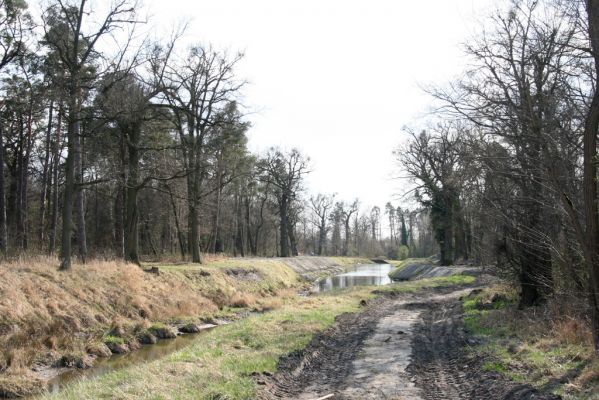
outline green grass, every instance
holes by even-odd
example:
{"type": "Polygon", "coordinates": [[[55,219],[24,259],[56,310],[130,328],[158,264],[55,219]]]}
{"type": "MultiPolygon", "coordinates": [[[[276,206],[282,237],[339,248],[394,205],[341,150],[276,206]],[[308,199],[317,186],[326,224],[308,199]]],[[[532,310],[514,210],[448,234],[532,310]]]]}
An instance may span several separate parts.
{"type": "Polygon", "coordinates": [[[125,341],[123,338],[114,336],[112,335],[107,335],[103,338],[103,342],[107,345],[115,344],[116,345],[122,345],[126,342],[125,341]]]}
{"type": "MultiPolygon", "coordinates": [[[[505,298],[490,303],[493,294],[497,293],[497,289],[463,298],[464,316],[464,323],[468,332],[482,339],[480,345],[470,347],[470,351],[489,360],[484,363],[483,370],[497,372],[515,381],[527,383],[540,388],[552,381],[566,375],[571,371],[581,369],[583,375],[590,375],[594,373],[592,360],[592,349],[589,343],[563,339],[570,332],[564,331],[558,332],[558,325],[554,325],[540,309],[517,310],[516,306],[516,293],[504,291],[505,298]]],[[[595,399],[599,397],[588,397],[588,393],[596,391],[599,381],[599,369],[596,373],[598,379],[594,384],[582,383],[571,385],[559,385],[553,390],[557,394],[562,395],[564,399],[595,399]]]]}
{"type": "Polygon", "coordinates": [[[485,362],[483,366],[483,370],[485,371],[492,372],[505,373],[507,370],[507,368],[503,363],[499,362],[485,362]]]}
{"type": "Polygon", "coordinates": [[[375,292],[382,293],[387,293],[391,294],[396,293],[416,292],[423,289],[430,288],[435,288],[447,286],[455,286],[468,285],[475,282],[476,278],[472,276],[459,274],[454,276],[432,278],[419,280],[396,283],[378,288],[375,292]]]}
{"type": "Polygon", "coordinates": [[[341,257],[333,256],[331,257],[327,257],[336,263],[342,266],[347,266],[361,264],[368,264],[373,262],[370,259],[362,257],[341,257]]]}
{"type": "Polygon", "coordinates": [[[463,301],[464,315],[463,319],[465,327],[471,334],[478,336],[488,336],[492,335],[499,338],[504,338],[507,334],[505,326],[490,326],[481,322],[488,318],[489,314],[492,310],[501,310],[508,306],[508,302],[501,300],[491,304],[492,309],[490,310],[481,308],[484,302],[483,297],[479,296],[465,298],[463,301]]]}
{"type": "MultiPolygon", "coordinates": [[[[314,335],[332,325],[339,314],[359,311],[361,300],[374,297],[373,287],[356,287],[340,291],[324,293],[304,298],[295,296],[287,298],[282,306],[277,310],[238,321],[203,334],[190,346],[154,362],[108,373],[97,378],[81,381],[54,395],[47,395],[44,399],[100,399],[104,398],[133,399],[253,399],[256,395],[256,387],[251,374],[257,372],[275,372],[278,360],[281,356],[305,347],[314,335]]],[[[377,289],[377,293],[392,292],[414,292],[425,288],[472,283],[475,278],[468,276],[455,276],[419,281],[400,283],[377,289]]]]}
{"type": "Polygon", "coordinates": [[[147,398],[162,399],[252,399],[255,395],[255,386],[250,373],[267,371],[274,372],[280,356],[305,347],[315,333],[331,325],[337,315],[358,310],[360,300],[371,296],[369,290],[362,288],[335,295],[323,295],[299,300],[276,311],[242,320],[206,333],[192,345],[155,362],[109,373],[98,378],[77,383],[58,394],[45,397],[51,399],[111,398],[128,399],[147,398]]]}

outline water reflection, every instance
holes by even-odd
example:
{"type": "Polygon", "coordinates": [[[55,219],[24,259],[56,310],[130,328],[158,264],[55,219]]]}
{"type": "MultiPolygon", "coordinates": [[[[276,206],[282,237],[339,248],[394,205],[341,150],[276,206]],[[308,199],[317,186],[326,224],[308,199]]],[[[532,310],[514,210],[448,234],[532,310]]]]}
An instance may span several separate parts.
{"type": "Polygon", "coordinates": [[[318,282],[315,288],[319,292],[355,286],[384,285],[391,283],[391,280],[387,274],[394,268],[388,264],[368,264],[354,267],[345,273],[323,279],[318,282]]]}
{"type": "Polygon", "coordinates": [[[133,352],[120,355],[114,355],[108,358],[97,360],[96,364],[90,369],[68,369],[54,377],[47,382],[47,390],[51,393],[56,393],[72,382],[78,381],[84,378],[91,378],[99,376],[109,372],[122,369],[136,364],[148,362],[156,360],[188,346],[196,340],[201,333],[181,335],[174,339],[162,340],[153,345],[144,346],[133,352]]]}

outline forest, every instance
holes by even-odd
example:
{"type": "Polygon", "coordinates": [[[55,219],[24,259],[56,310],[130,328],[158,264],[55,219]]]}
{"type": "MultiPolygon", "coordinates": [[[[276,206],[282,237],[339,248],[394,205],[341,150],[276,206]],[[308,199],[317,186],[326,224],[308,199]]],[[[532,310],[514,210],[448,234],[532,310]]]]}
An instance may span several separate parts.
{"type": "Polygon", "coordinates": [[[384,243],[380,208],[376,206],[360,215],[359,201],[334,200],[334,194],[307,195],[303,182],[310,169],[309,156],[295,149],[272,148],[261,154],[252,154],[247,147],[247,132],[251,127],[241,103],[245,81],[234,70],[244,55],[218,50],[207,44],[180,45],[184,26],[166,42],[136,37],[141,12],[133,1],[118,1],[102,14],[99,10],[90,15],[85,1],[77,4],[59,1],[50,3],[39,21],[32,20],[24,1],[2,1],[2,83],[2,158],[0,162],[0,247],[5,255],[45,253],[61,255],[61,268],[68,269],[72,255],[79,259],[120,257],[138,264],[144,259],[178,259],[201,262],[202,253],[280,256],[315,253],[336,255],[396,253],[401,245],[407,245],[406,224],[425,235],[427,230],[415,212],[387,205],[385,211],[392,226],[401,226],[403,238],[392,228],[391,243],[384,243]]]}
{"type": "Polygon", "coordinates": [[[445,86],[428,88],[437,112],[425,130],[406,129],[412,140],[396,154],[405,171],[419,183],[415,193],[421,204],[429,210],[435,238],[440,247],[440,263],[448,265],[461,258],[476,260],[480,263],[494,263],[520,285],[520,306],[527,307],[540,303],[555,294],[567,296],[571,302],[577,303],[584,299],[583,307],[591,321],[595,347],[599,349],[599,275],[598,250],[597,132],[599,125],[599,91],[597,85],[599,66],[599,3],[592,1],[516,1],[504,12],[498,11],[490,20],[489,27],[464,46],[471,63],[460,79],[445,86]]]}
{"type": "MultiPolygon", "coordinates": [[[[0,251],[3,264],[44,255],[55,261],[51,269],[72,275],[93,263],[118,260],[140,267],[159,262],[205,264],[205,258],[329,256],[402,260],[430,257],[440,266],[493,266],[502,280],[517,288],[517,308],[528,309],[559,299],[565,310],[561,316],[580,319],[591,332],[595,358],[599,351],[599,209],[597,137],[599,133],[599,0],[510,0],[501,3],[477,33],[462,46],[468,67],[446,84],[424,86],[431,102],[426,117],[398,128],[398,146],[393,152],[403,190],[395,199],[381,199],[385,206],[362,204],[357,186],[355,199],[340,198],[336,193],[311,193],[305,178],[314,171],[308,154],[294,148],[273,147],[252,153],[247,142],[252,126],[244,100],[247,79],[237,72],[245,54],[199,41],[191,45],[184,39],[186,26],[174,27],[166,38],[149,35],[143,7],[135,1],[47,0],[38,16],[25,0],[0,0],[0,251]]],[[[210,298],[217,306],[252,303],[229,295],[228,303],[210,298]]]]}

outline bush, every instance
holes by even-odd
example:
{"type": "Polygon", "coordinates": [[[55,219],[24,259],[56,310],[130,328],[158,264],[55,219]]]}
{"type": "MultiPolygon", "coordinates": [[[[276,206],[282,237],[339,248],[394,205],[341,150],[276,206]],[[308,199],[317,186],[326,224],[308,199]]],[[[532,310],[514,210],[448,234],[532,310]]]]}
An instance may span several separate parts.
{"type": "Polygon", "coordinates": [[[386,254],[388,259],[397,260],[404,260],[408,258],[410,254],[409,248],[406,246],[401,245],[403,246],[397,247],[393,246],[388,248],[387,250],[387,254],[386,254]]]}
{"type": "Polygon", "coordinates": [[[401,245],[398,252],[398,259],[401,260],[406,260],[410,255],[410,251],[408,247],[404,245],[401,245]]]}

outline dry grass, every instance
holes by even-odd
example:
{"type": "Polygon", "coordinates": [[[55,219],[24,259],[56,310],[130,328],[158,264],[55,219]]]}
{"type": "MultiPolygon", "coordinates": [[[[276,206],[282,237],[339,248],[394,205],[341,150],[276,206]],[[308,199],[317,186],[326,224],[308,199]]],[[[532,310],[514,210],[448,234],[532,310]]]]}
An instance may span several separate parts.
{"type": "Polygon", "coordinates": [[[43,396],[44,399],[68,400],[83,399],[102,399],[107,398],[128,400],[153,398],[160,399],[255,399],[257,386],[252,375],[265,371],[272,373],[276,371],[279,357],[305,347],[314,334],[333,324],[336,316],[345,312],[359,311],[361,300],[371,298],[370,288],[352,288],[338,293],[304,297],[295,296],[274,312],[252,316],[208,332],[199,339],[183,349],[151,363],[141,363],[130,368],[113,372],[75,384],[52,396],[43,396]]]}
{"type": "Polygon", "coordinates": [[[256,298],[253,294],[236,292],[231,295],[228,304],[232,307],[245,308],[250,307],[256,304],[256,298]]]}
{"type": "Polygon", "coordinates": [[[85,265],[74,265],[71,272],[57,272],[57,260],[46,258],[31,258],[2,264],[0,268],[0,349],[0,365],[9,370],[27,366],[35,362],[40,349],[49,350],[60,350],[86,344],[79,339],[83,336],[91,339],[105,326],[111,324],[125,325],[145,319],[158,320],[187,315],[206,315],[214,312],[217,308],[214,303],[170,274],[156,275],[146,273],[136,266],[120,262],[92,261],[85,265]]]}
{"type": "Polygon", "coordinates": [[[599,386],[599,361],[595,361],[582,372],[576,379],[573,383],[574,386],[578,388],[582,388],[595,386],[595,387],[599,386]]]}
{"type": "Polygon", "coordinates": [[[588,325],[581,320],[568,316],[564,318],[557,319],[552,322],[552,331],[554,335],[554,338],[558,343],[568,345],[579,345],[589,347],[593,345],[592,333],[588,325]]]}
{"type": "Polygon", "coordinates": [[[221,258],[204,265],[184,265],[160,266],[160,275],[145,273],[137,266],[117,261],[92,261],[84,265],[74,265],[70,272],[57,271],[58,259],[37,257],[5,262],[0,266],[0,371],[13,376],[35,363],[49,364],[65,353],[84,352],[90,349],[99,352],[98,345],[104,335],[124,337],[148,326],[150,320],[165,322],[192,318],[209,319],[225,307],[251,307],[266,309],[276,306],[274,301],[269,304],[269,298],[275,296],[279,290],[291,287],[299,282],[296,274],[281,263],[261,261],[252,263],[239,260],[226,261],[221,258]],[[251,280],[246,281],[241,277],[228,273],[231,268],[252,269],[251,280]]]}
{"type": "Polygon", "coordinates": [[[596,393],[599,388],[599,366],[594,357],[591,331],[582,314],[583,306],[578,307],[570,301],[566,302],[556,297],[546,305],[520,310],[516,307],[516,292],[508,287],[495,287],[473,297],[465,299],[464,304],[466,313],[464,319],[467,328],[472,333],[485,338],[484,344],[474,350],[491,356],[494,361],[492,365],[501,366],[501,372],[518,381],[527,382],[539,387],[549,389],[561,395],[565,399],[597,399],[597,397],[588,397],[588,393],[596,393]],[[495,303],[488,303],[498,293],[505,299],[495,303]],[[566,384],[558,384],[566,376],[571,376],[566,384]]]}
{"type": "Polygon", "coordinates": [[[331,257],[326,257],[329,259],[340,265],[345,266],[361,264],[368,264],[373,262],[370,259],[362,257],[352,257],[342,256],[344,257],[338,256],[329,256],[331,257]]]}

